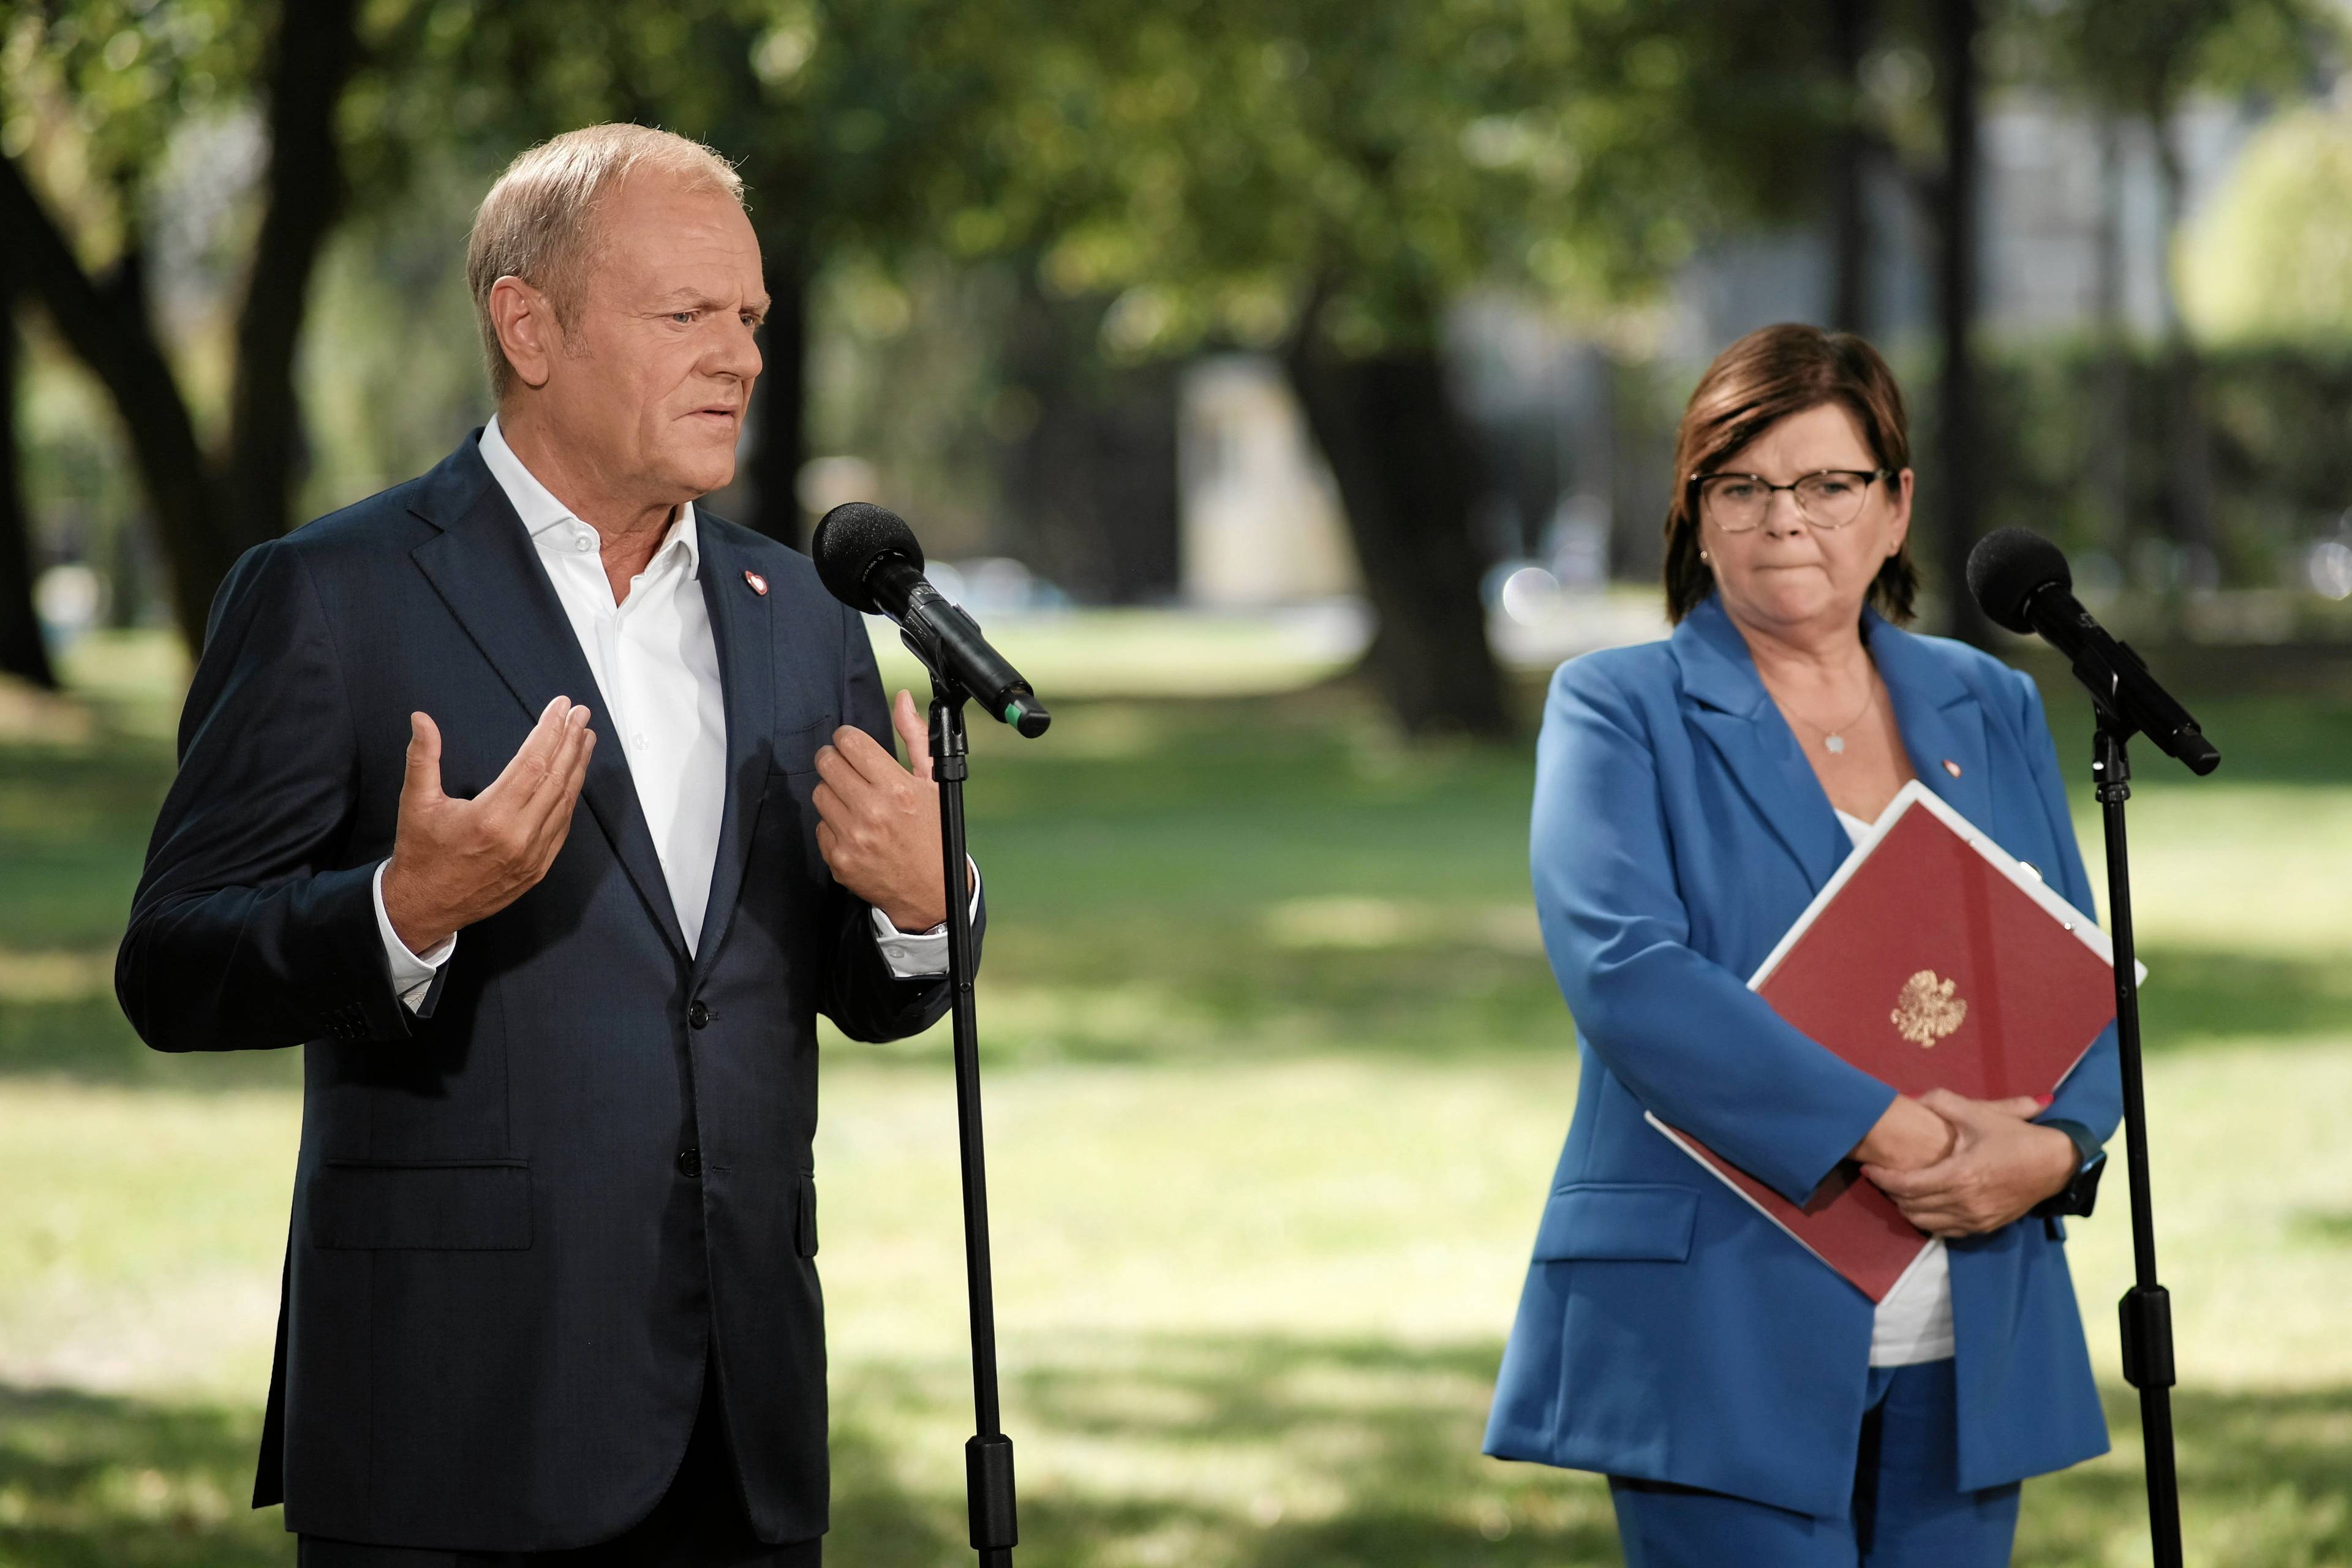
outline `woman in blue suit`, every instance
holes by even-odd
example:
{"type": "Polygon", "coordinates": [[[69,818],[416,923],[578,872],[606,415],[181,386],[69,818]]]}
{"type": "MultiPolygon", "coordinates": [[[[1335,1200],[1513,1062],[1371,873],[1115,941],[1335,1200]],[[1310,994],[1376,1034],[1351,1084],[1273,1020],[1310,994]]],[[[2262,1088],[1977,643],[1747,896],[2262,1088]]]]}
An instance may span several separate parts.
{"type": "Polygon", "coordinates": [[[1781,325],[1735,342],[1702,377],[1683,418],[1665,542],[1669,640],[1572,660],[1554,679],[1539,744],[1532,831],[1532,876],[1546,949],[1579,1030],[1580,1089],[1501,1371],[1485,1447],[1492,1455],[1607,1473],[1631,1568],[1962,1568],[2009,1562],[2021,1479],[2104,1453],[2106,1438],[2056,1215],[2080,1212],[2121,1101],[2111,1029],[2047,1103],[1904,1097],[1780,1021],[1744,984],[1902,785],[1918,777],[2083,910],[2092,906],[2040,700],[2032,681],[1968,646],[1906,633],[1917,583],[1906,546],[1913,489],[1901,395],[1881,356],[1857,337],[1781,325]],[[1853,1159],[1937,1241],[1877,1307],[1644,1122],[1645,1110],[1690,1133],[1796,1203],[1853,1159]]]}

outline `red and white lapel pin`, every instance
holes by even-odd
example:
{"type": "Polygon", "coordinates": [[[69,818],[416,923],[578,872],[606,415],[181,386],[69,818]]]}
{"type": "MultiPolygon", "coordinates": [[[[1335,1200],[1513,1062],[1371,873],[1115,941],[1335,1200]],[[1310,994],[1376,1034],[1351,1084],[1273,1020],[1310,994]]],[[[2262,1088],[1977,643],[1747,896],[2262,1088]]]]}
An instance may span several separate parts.
{"type": "Polygon", "coordinates": [[[743,574],[745,580],[754,593],[761,596],[767,595],[770,586],[764,576],[755,571],[746,570],[743,574]]]}

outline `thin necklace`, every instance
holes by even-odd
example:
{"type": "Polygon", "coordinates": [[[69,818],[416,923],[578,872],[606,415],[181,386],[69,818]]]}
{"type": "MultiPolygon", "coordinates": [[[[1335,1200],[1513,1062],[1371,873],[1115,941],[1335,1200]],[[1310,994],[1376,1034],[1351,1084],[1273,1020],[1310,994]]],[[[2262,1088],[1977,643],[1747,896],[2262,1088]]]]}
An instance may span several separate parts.
{"type": "MultiPolygon", "coordinates": [[[[1868,682],[1866,700],[1864,708],[1847,721],[1832,730],[1823,730],[1823,743],[1827,751],[1834,754],[1842,754],[1847,746],[1843,731],[1852,729],[1863,721],[1874,710],[1876,679],[1874,674],[1868,682]]],[[[1810,727],[1821,729],[1820,725],[1808,719],[1803,721],[1810,727]]]]}

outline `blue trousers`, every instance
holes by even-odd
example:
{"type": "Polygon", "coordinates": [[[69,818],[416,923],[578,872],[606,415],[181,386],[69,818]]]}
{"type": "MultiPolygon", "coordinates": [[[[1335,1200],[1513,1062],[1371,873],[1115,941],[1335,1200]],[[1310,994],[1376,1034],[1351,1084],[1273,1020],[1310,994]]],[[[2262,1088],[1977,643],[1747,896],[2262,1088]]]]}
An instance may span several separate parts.
{"type": "Polygon", "coordinates": [[[1627,1568],[2001,1568],[2010,1563],[2021,1494],[2016,1483],[1969,1493],[1958,1489],[1953,1363],[1948,1360],[1872,1371],[1852,1510],[1845,1517],[1816,1517],[1698,1489],[1612,1477],[1612,1492],[1627,1568]]]}

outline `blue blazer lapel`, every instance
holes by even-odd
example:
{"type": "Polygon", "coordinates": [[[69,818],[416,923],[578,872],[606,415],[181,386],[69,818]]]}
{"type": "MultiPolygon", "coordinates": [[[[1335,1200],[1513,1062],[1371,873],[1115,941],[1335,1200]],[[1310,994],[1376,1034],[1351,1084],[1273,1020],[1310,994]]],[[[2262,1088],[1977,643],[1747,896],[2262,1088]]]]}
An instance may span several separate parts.
{"type": "Polygon", "coordinates": [[[1886,623],[1874,612],[1865,612],[1865,638],[1886,687],[1914,772],[1927,785],[1982,831],[1991,832],[1990,763],[1984,710],[1976,696],[1948,662],[1936,657],[1921,639],[1886,623]]]}
{"type": "Polygon", "coordinates": [[[1765,824],[1787,849],[1816,889],[1825,884],[1852,847],[1798,742],[1761,683],[1743,640],[1715,597],[1708,597],[1674,632],[1669,645],[1679,666],[1692,724],[1706,738],[1765,824]]]}
{"type": "Polygon", "coordinates": [[[724,693],[727,734],[725,801],[708,908],[697,948],[696,972],[706,970],[719,951],[738,902],[769,768],[775,715],[773,595],[755,593],[745,581],[751,562],[708,514],[698,510],[703,592],[709,614],[724,693]]]}
{"type": "Polygon", "coordinates": [[[668,943],[683,961],[687,948],[621,743],[610,731],[611,714],[553,589],[510,502],[479,458],[477,431],[422,484],[411,510],[443,531],[415,549],[411,556],[529,716],[534,718],[559,694],[588,705],[598,739],[583,788],[583,798],[668,943]]]}

